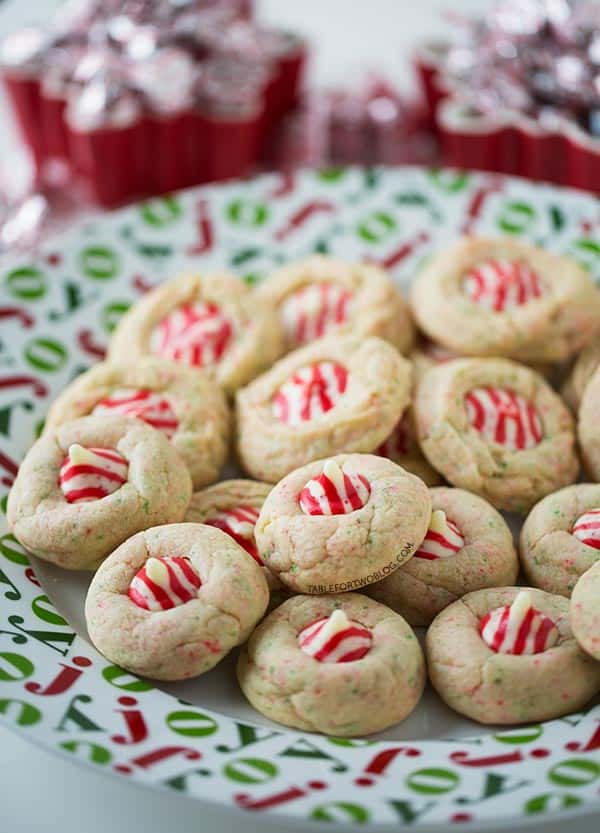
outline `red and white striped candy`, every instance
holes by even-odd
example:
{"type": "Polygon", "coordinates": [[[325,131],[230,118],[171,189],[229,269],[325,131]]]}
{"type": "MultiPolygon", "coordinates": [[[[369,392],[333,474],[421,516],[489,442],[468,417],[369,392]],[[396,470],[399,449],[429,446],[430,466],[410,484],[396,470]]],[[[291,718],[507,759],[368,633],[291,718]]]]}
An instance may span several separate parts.
{"type": "Polygon", "coordinates": [[[337,608],[327,617],[319,619],[307,626],[297,636],[299,648],[320,662],[333,663],[349,662],[361,659],[368,653],[371,647],[373,638],[370,630],[359,623],[348,619],[343,610],[337,608]]]}
{"type": "Polygon", "coordinates": [[[465,540],[456,524],[447,518],[444,510],[433,510],[429,526],[424,540],[413,557],[428,560],[436,560],[454,555],[464,547],[465,540]]]}
{"type": "Polygon", "coordinates": [[[72,444],[59,472],[59,485],[68,503],[88,502],[106,497],[117,490],[121,485],[127,481],[128,471],[128,462],[122,455],[113,449],[101,448],[85,448],[77,444],[72,444]]]}
{"type": "Polygon", "coordinates": [[[209,366],[218,363],[231,343],[233,332],[233,325],[216,304],[209,302],[198,302],[180,306],[164,317],[153,331],[150,344],[152,352],[160,354],[169,359],[183,362],[191,366],[200,367],[209,366]]]}
{"type": "Polygon", "coordinates": [[[272,411],[276,418],[292,426],[296,426],[325,414],[334,407],[346,391],[348,379],[348,370],[337,362],[324,361],[316,364],[300,368],[282,385],[273,398],[272,411]]]}
{"type": "Polygon", "coordinates": [[[131,582],[128,591],[128,596],[137,606],[149,611],[167,610],[186,603],[197,596],[197,592],[201,585],[200,577],[192,567],[189,559],[185,557],[151,557],[137,573],[131,582]]]}
{"type": "Polygon", "coordinates": [[[539,275],[526,263],[492,259],[471,268],[464,277],[463,287],[466,294],[474,303],[483,308],[497,312],[513,309],[542,296],[542,286],[539,275]]]}
{"type": "Polygon", "coordinates": [[[590,510],[579,517],[573,526],[572,533],[582,543],[595,549],[600,549],[600,508],[590,510]]]}
{"type": "Polygon", "coordinates": [[[298,496],[299,506],[304,513],[310,515],[334,515],[350,513],[363,507],[369,499],[371,488],[367,479],[361,474],[343,471],[335,461],[329,459],[324,465],[322,474],[308,481],[298,496]]]}
{"type": "Polygon", "coordinates": [[[231,537],[242,547],[262,566],[263,562],[258,554],[254,537],[254,528],[260,512],[250,505],[242,505],[217,512],[212,518],[208,519],[204,523],[222,530],[231,537]]]}
{"type": "Polygon", "coordinates": [[[352,293],[341,285],[334,283],[323,282],[305,285],[287,297],[281,308],[282,323],[289,343],[296,346],[310,342],[324,335],[330,327],[346,322],[352,293]]]}
{"type": "Polygon", "coordinates": [[[167,437],[171,438],[178,428],[179,422],[167,398],[160,394],[147,389],[117,389],[109,396],[97,403],[92,412],[93,415],[110,414],[119,414],[137,418],[162,431],[167,437]]]}
{"type": "Polygon", "coordinates": [[[394,461],[410,453],[410,422],[407,411],[402,417],[386,440],[377,448],[376,454],[394,461]]]}
{"type": "Polygon", "coordinates": [[[493,387],[472,388],[467,394],[465,400],[468,418],[471,424],[483,437],[486,441],[498,444],[511,451],[525,450],[535,447],[541,440],[543,436],[542,422],[535,408],[525,398],[511,390],[493,387]]]}
{"type": "Polygon", "coordinates": [[[510,606],[504,606],[493,610],[484,616],[479,623],[479,632],[486,645],[496,652],[515,655],[540,653],[554,646],[558,640],[559,634],[554,622],[547,616],[534,608],[528,591],[520,591],[510,606]]]}

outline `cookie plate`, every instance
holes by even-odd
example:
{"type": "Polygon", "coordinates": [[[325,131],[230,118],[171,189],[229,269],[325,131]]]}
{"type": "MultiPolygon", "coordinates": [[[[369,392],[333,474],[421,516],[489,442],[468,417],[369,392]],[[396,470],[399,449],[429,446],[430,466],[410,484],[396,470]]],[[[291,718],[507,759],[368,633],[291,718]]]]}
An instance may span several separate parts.
{"type": "MultiPolygon", "coordinates": [[[[373,828],[410,824],[419,829],[445,830],[449,822],[496,826],[547,822],[551,817],[600,812],[600,707],[541,725],[494,731],[464,720],[447,709],[430,690],[410,719],[376,738],[365,740],[336,739],[289,731],[267,721],[247,706],[235,681],[231,658],[204,678],[157,687],[110,664],[92,648],[86,635],[82,605],[90,576],[63,572],[27,555],[8,532],[2,512],[0,564],[0,717],[9,727],[63,755],[146,786],[281,819],[362,824],[373,828]]],[[[186,268],[228,267],[252,284],[281,262],[316,251],[351,259],[372,259],[391,271],[400,286],[406,287],[422,259],[463,232],[515,235],[574,257],[600,279],[600,208],[592,196],[503,177],[438,170],[374,168],[304,172],[291,176],[266,175],[252,180],[190,190],[103,215],[46,242],[34,258],[6,261],[0,269],[0,475],[3,511],[17,465],[37,433],[51,400],[73,377],[103,356],[108,336],[127,307],[152,286],[186,268]]]]}

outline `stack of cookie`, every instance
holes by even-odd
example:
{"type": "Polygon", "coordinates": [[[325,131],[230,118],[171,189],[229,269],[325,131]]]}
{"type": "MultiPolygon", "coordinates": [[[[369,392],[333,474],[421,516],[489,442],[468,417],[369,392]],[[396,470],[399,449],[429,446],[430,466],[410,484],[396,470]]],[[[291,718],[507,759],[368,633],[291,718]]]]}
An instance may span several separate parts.
{"type": "Polygon", "coordinates": [[[182,276],[155,289],[125,315],[113,337],[108,358],[74,381],[52,405],[41,437],[24,459],[9,499],[8,518],[16,538],[31,552],[66,569],[96,570],[84,605],[90,639],[107,658],[132,672],[165,681],[202,675],[239,644],[238,681],[246,697],[262,714],[285,725],[341,736],[370,734],[403,720],[418,703],[427,677],[451,707],[480,722],[509,723],[546,719],[581,708],[600,688],[600,621],[595,600],[600,586],[600,484],[573,485],[580,470],[572,409],[579,410],[579,443],[589,476],[600,481],[600,432],[593,415],[600,388],[600,294],[576,263],[512,241],[469,238],[430,259],[415,278],[410,306],[382,270],[369,264],[349,265],[321,256],[288,265],[252,290],[228,274],[182,276]],[[521,567],[510,528],[500,510],[527,513],[520,541],[521,563],[531,589],[516,588],[521,567]],[[551,387],[559,368],[579,353],[575,364],[561,396],[551,387]],[[228,459],[250,478],[218,481],[228,459]],[[424,655],[413,627],[428,627],[424,655]]]}

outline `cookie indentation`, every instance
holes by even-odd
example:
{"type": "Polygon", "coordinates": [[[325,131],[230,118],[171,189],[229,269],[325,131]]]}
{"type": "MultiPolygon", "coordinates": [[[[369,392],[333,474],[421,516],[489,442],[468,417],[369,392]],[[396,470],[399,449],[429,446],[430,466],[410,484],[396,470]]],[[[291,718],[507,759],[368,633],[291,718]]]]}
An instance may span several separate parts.
{"type": "Polygon", "coordinates": [[[489,386],[474,388],[465,395],[465,403],[470,424],[488,442],[497,444],[510,451],[526,450],[535,447],[541,440],[543,436],[542,422],[534,406],[521,395],[512,390],[489,386]]]}
{"type": "Polygon", "coordinates": [[[363,475],[353,472],[346,472],[333,460],[327,460],[324,465],[322,473],[308,481],[298,496],[299,506],[304,513],[310,515],[332,515],[347,514],[363,507],[368,501],[371,491],[370,483],[363,475]]]}
{"type": "Polygon", "coordinates": [[[114,390],[110,395],[98,402],[91,413],[92,415],[117,414],[138,418],[164,433],[170,439],[178,429],[179,422],[167,398],[156,392],[146,389],[123,388],[114,390]]]}
{"type": "Polygon", "coordinates": [[[493,610],[485,615],[479,623],[479,633],[486,644],[495,652],[516,655],[524,654],[529,655],[540,653],[552,647],[557,643],[559,636],[558,631],[553,621],[541,611],[534,609],[529,591],[520,591],[511,604],[493,610]]]}
{"type": "Polygon", "coordinates": [[[254,537],[254,528],[260,512],[252,506],[246,504],[216,512],[213,516],[203,522],[225,532],[232,538],[263,567],[263,562],[258,553],[254,537]]]}
{"type": "Polygon", "coordinates": [[[193,568],[188,557],[150,557],[132,580],[128,590],[128,596],[137,606],[149,611],[167,610],[186,603],[197,596],[197,592],[201,585],[200,577],[193,568]]]}
{"type": "Polygon", "coordinates": [[[127,481],[128,473],[128,462],[123,456],[113,449],[103,448],[87,448],[75,443],[70,446],[67,456],[60,469],[59,478],[59,485],[68,503],[88,502],[106,497],[117,490],[121,485],[127,481]]]}
{"type": "Polygon", "coordinates": [[[319,619],[302,629],[298,635],[298,644],[301,650],[320,662],[337,663],[355,661],[364,657],[370,650],[373,639],[371,631],[357,622],[350,620],[342,609],[336,609],[327,617],[319,619]]]}
{"type": "Polygon", "coordinates": [[[433,511],[427,533],[424,540],[419,548],[415,553],[414,557],[429,560],[435,560],[452,556],[464,548],[465,540],[458,527],[454,522],[448,519],[443,509],[433,511]]]}
{"type": "Polygon", "coordinates": [[[159,354],[166,358],[196,367],[203,367],[217,364],[222,358],[231,343],[233,336],[233,325],[217,305],[211,302],[199,302],[180,306],[165,316],[152,333],[150,344],[152,352],[159,354]]]}
{"type": "Polygon", "coordinates": [[[348,372],[344,366],[334,361],[323,361],[298,369],[279,389],[272,400],[272,410],[275,417],[289,425],[299,425],[325,414],[337,404],[346,391],[348,380],[348,372]]]}
{"type": "Polygon", "coordinates": [[[524,262],[496,259],[491,259],[475,265],[465,274],[463,282],[464,292],[472,302],[485,309],[496,312],[506,312],[543,296],[543,287],[538,273],[524,262]]]}
{"type": "Polygon", "coordinates": [[[352,293],[341,285],[328,282],[322,282],[304,286],[288,296],[283,303],[281,309],[282,322],[289,345],[299,346],[310,342],[324,335],[330,327],[344,323],[347,319],[349,306],[352,299],[352,293]]]}

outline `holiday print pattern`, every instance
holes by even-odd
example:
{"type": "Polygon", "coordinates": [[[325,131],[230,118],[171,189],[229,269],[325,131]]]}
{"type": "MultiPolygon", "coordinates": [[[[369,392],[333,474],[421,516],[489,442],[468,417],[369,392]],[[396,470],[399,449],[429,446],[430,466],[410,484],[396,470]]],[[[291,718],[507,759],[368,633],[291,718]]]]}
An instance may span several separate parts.
{"type": "Polygon", "coordinates": [[[371,491],[370,483],[362,474],[344,471],[334,460],[329,460],[324,463],[322,474],[308,481],[298,496],[298,502],[301,510],[308,515],[332,515],[347,514],[363,507],[368,501],[371,491]]]}
{"type": "Polygon", "coordinates": [[[284,329],[289,344],[295,347],[308,343],[324,335],[330,327],[344,323],[347,319],[353,293],[339,284],[328,282],[308,284],[290,294],[281,305],[281,316],[284,329]]]}
{"type": "Polygon", "coordinates": [[[127,481],[128,463],[126,459],[114,449],[100,448],[85,448],[78,444],[72,444],[59,472],[59,484],[67,502],[72,503],[89,502],[103,498],[111,494],[127,481]]]}
{"type": "Polygon", "coordinates": [[[307,172],[190,190],[111,213],[47,240],[36,253],[6,259],[0,267],[0,572],[0,722],[50,750],[78,762],[146,786],[307,825],[312,822],[374,828],[379,825],[443,831],[453,828],[556,822],[563,814],[600,812],[600,707],[535,726],[520,726],[491,734],[474,725],[467,738],[403,740],[403,726],[394,739],[337,739],[262,725],[225,715],[192,693],[186,701],[108,663],[63,617],[82,593],[77,576],[29,558],[5,526],[6,494],[52,400],[76,375],[101,358],[118,320],[145,291],[185,269],[230,268],[252,285],[286,261],[318,251],[349,260],[369,259],[388,269],[404,292],[423,259],[463,232],[482,235],[508,234],[573,257],[600,283],[597,200],[581,194],[502,177],[443,170],[373,168],[307,172]]]}
{"type": "Polygon", "coordinates": [[[172,437],[177,430],[179,422],[167,398],[158,393],[145,389],[117,389],[109,396],[98,402],[92,411],[92,415],[117,414],[138,418],[164,433],[168,438],[172,437]]]}
{"type": "Polygon", "coordinates": [[[201,585],[201,581],[188,558],[182,557],[150,557],[133,578],[128,590],[128,595],[132,602],[141,608],[151,611],[167,610],[186,603],[197,596],[197,592],[201,585]]]}
{"type": "Polygon", "coordinates": [[[459,552],[464,546],[465,540],[457,525],[447,517],[443,510],[433,510],[430,522],[425,538],[419,548],[415,553],[413,557],[428,560],[435,560],[452,556],[459,552]]]}
{"type": "Polygon", "coordinates": [[[541,420],[534,406],[519,394],[511,390],[489,386],[473,389],[468,392],[465,398],[468,419],[472,427],[477,430],[486,441],[500,445],[509,451],[520,451],[535,447],[543,438],[543,430],[541,420]]]}
{"type": "Polygon", "coordinates": [[[179,307],[164,317],[152,333],[150,346],[152,351],[166,358],[195,367],[211,366],[219,362],[230,345],[233,337],[233,326],[217,305],[211,302],[199,302],[179,307]]]}
{"type": "Polygon", "coordinates": [[[541,297],[543,293],[541,279],[535,270],[524,262],[492,259],[471,268],[464,277],[464,291],[472,302],[485,309],[498,312],[509,311],[541,297]]]}
{"type": "Polygon", "coordinates": [[[485,643],[495,652],[516,655],[540,653],[555,645],[559,636],[558,631],[553,621],[547,616],[534,608],[529,591],[519,591],[512,604],[498,608],[486,614],[480,621],[479,632],[485,643]]]}
{"type": "Polygon", "coordinates": [[[205,524],[218,528],[225,532],[231,537],[262,566],[263,563],[258,553],[254,536],[254,528],[260,512],[250,505],[241,505],[217,512],[211,518],[204,521],[205,524]]]}
{"type": "Polygon", "coordinates": [[[343,663],[359,660],[369,652],[373,639],[371,631],[358,623],[348,619],[343,609],[336,609],[328,617],[324,617],[303,628],[298,635],[298,644],[301,650],[320,662],[329,663],[343,663]]]}
{"type": "Polygon", "coordinates": [[[302,424],[325,414],[337,404],[346,390],[348,381],[348,372],[344,366],[336,362],[323,361],[312,365],[300,368],[282,385],[273,398],[272,409],[275,417],[291,426],[302,424]]]}
{"type": "Polygon", "coordinates": [[[579,517],[573,526],[572,533],[582,543],[595,549],[600,549],[600,508],[590,510],[579,517]]]}

